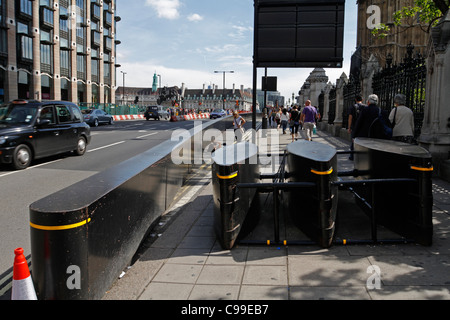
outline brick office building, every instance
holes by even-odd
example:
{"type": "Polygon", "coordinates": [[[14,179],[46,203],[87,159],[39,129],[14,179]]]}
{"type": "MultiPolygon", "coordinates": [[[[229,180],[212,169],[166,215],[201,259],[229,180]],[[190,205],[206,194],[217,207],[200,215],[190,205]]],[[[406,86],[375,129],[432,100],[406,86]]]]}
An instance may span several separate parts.
{"type": "Polygon", "coordinates": [[[121,20],[115,14],[116,0],[0,0],[0,102],[16,99],[63,100],[78,103],[114,103],[116,86],[116,45],[121,42],[115,40],[116,22],[121,20]]]}

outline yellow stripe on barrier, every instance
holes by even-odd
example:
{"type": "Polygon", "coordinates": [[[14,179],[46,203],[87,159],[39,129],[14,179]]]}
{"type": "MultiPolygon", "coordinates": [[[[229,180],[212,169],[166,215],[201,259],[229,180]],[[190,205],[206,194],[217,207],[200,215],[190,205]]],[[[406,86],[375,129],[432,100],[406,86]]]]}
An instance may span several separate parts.
{"type": "Polygon", "coordinates": [[[427,172],[431,172],[434,171],[434,167],[429,168],[425,168],[413,166],[411,166],[411,169],[417,171],[427,172]]]}
{"type": "Polygon", "coordinates": [[[46,231],[60,231],[74,229],[83,226],[87,224],[92,220],[90,219],[88,219],[84,221],[79,223],[69,225],[61,226],[43,226],[34,224],[30,222],[30,226],[35,229],[46,231]]]}
{"type": "Polygon", "coordinates": [[[237,172],[228,176],[222,176],[218,174],[217,175],[218,178],[222,180],[229,180],[234,178],[238,176],[238,173],[237,172]]]}
{"type": "Polygon", "coordinates": [[[328,175],[332,174],[334,170],[333,169],[332,167],[330,170],[324,172],[311,169],[313,170],[310,171],[314,174],[319,175],[328,175]]]}

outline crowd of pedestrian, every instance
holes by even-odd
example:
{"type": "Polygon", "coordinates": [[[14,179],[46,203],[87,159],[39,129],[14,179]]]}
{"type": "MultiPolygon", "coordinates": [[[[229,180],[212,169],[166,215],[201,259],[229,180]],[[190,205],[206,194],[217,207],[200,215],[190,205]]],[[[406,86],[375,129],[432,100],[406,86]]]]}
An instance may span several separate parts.
{"type": "MultiPolygon", "coordinates": [[[[348,123],[348,131],[351,135],[352,139],[351,151],[354,151],[354,139],[359,138],[387,139],[412,144],[416,143],[414,135],[415,128],[413,111],[406,106],[406,96],[403,94],[397,94],[394,98],[394,107],[390,114],[378,107],[379,99],[378,95],[372,94],[367,98],[367,104],[363,104],[363,99],[359,94],[356,98],[355,105],[351,106],[348,111],[349,116],[348,123]]],[[[353,160],[353,155],[352,153],[349,160],[353,160]]]]}
{"type": "Polygon", "coordinates": [[[317,108],[311,105],[311,101],[307,100],[304,107],[300,108],[295,105],[289,107],[271,108],[268,113],[269,127],[274,128],[281,129],[282,134],[287,134],[287,129],[289,128],[292,139],[293,142],[299,139],[299,132],[305,130],[306,140],[312,141],[314,132],[316,133],[317,123],[320,119],[320,114],[317,108]]]}
{"type": "MultiPolygon", "coordinates": [[[[356,95],[355,104],[348,109],[348,132],[352,137],[351,151],[354,151],[354,139],[360,138],[387,139],[412,144],[417,143],[415,139],[415,132],[414,115],[412,110],[406,106],[406,96],[403,94],[397,94],[394,98],[394,107],[390,113],[378,107],[379,101],[378,95],[372,94],[368,98],[365,104],[361,95],[356,95]]],[[[282,134],[287,134],[288,127],[292,136],[293,142],[299,139],[299,132],[303,130],[306,141],[312,141],[317,127],[317,123],[321,118],[318,108],[312,105],[311,101],[307,100],[304,106],[300,107],[293,105],[289,107],[269,108],[268,117],[269,127],[281,130],[282,134]]],[[[353,155],[352,153],[349,160],[353,160],[353,155]]]]}

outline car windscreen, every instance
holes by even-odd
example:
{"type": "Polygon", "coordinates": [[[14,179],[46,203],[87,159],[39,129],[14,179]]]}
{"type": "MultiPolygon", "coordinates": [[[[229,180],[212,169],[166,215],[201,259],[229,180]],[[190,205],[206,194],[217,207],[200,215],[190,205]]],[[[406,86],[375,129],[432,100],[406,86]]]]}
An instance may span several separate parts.
{"type": "Polygon", "coordinates": [[[37,108],[29,104],[8,104],[0,106],[0,123],[8,124],[13,125],[28,125],[32,123],[36,116],[37,112],[37,108]]]}

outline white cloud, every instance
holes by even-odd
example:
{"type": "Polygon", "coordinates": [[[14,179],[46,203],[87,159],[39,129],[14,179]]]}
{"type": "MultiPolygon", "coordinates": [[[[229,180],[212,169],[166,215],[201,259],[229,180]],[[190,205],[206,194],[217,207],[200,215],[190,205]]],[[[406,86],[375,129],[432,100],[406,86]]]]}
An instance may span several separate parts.
{"type": "Polygon", "coordinates": [[[181,4],[179,0],[146,0],[146,5],[151,7],[155,9],[158,13],[158,17],[167,19],[172,20],[178,19],[180,15],[179,10],[179,6],[180,8],[181,4]]]}
{"type": "Polygon", "coordinates": [[[194,22],[200,21],[203,20],[203,17],[198,14],[193,14],[189,16],[188,19],[189,21],[194,22]]]}
{"type": "Polygon", "coordinates": [[[244,39],[248,38],[248,35],[252,35],[251,32],[253,31],[253,27],[252,27],[233,26],[232,25],[233,31],[234,32],[229,33],[229,36],[236,39],[244,39]]]}

